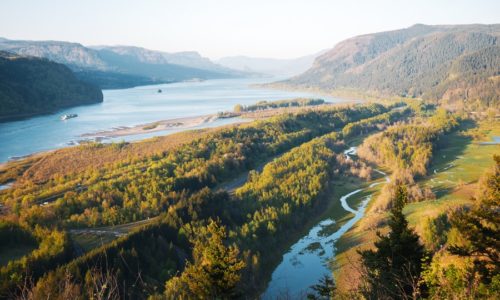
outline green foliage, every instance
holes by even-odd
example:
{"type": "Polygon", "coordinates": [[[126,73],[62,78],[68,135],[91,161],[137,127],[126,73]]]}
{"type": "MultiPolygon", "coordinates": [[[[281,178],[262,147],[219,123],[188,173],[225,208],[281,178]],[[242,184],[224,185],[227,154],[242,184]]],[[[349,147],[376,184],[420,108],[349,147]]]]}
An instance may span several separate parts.
{"type": "Polygon", "coordinates": [[[419,237],[413,230],[408,227],[408,223],[402,212],[403,207],[407,201],[407,192],[405,186],[399,186],[395,196],[389,222],[388,223],[390,232],[385,236],[378,233],[379,240],[375,242],[375,250],[365,250],[360,252],[362,263],[365,269],[364,279],[367,284],[367,288],[361,292],[369,299],[402,299],[418,295],[418,285],[422,268],[422,260],[425,255],[424,248],[419,242],[419,237]]]}
{"type": "Polygon", "coordinates": [[[499,106],[500,85],[498,69],[500,62],[500,49],[497,42],[500,30],[500,25],[496,25],[438,26],[416,25],[409,28],[360,36],[343,41],[334,48],[321,56],[310,70],[285,82],[288,85],[311,88],[318,88],[325,91],[359,91],[380,96],[399,96],[411,98],[421,98],[432,101],[439,101],[448,106],[473,109],[499,106]]]}
{"type": "MultiPolygon", "coordinates": [[[[135,298],[160,292],[164,281],[176,286],[181,285],[187,294],[191,288],[204,289],[206,293],[227,294],[233,287],[221,285],[219,290],[212,290],[219,270],[219,263],[205,265],[204,273],[198,272],[206,260],[223,261],[227,254],[236,253],[231,246],[219,248],[210,243],[222,239],[208,232],[210,219],[220,219],[229,232],[225,245],[238,245],[242,252],[238,259],[248,266],[245,270],[238,269],[238,277],[227,277],[229,283],[239,281],[238,290],[250,291],[260,280],[261,262],[269,260],[271,250],[279,248],[288,233],[301,228],[304,218],[318,212],[320,207],[325,204],[321,196],[327,191],[329,181],[342,174],[351,174],[358,166],[345,160],[343,153],[342,133],[334,131],[351,122],[372,117],[386,112],[393,107],[368,105],[291,114],[239,127],[219,130],[157,156],[120,164],[114,164],[97,171],[55,178],[39,185],[22,185],[15,191],[2,194],[3,204],[19,203],[18,218],[28,228],[38,224],[50,227],[94,226],[98,224],[119,224],[157,216],[159,217],[142,228],[91,251],[75,259],[67,259],[57,268],[50,266],[45,269],[45,274],[37,283],[37,290],[42,294],[51,292],[51,282],[63,280],[68,272],[71,277],[71,284],[78,287],[83,295],[92,287],[83,276],[95,268],[105,271],[113,270],[122,296],[135,298]],[[255,166],[257,162],[283,152],[287,152],[267,165],[261,173],[251,172],[248,182],[231,197],[225,192],[214,192],[209,188],[255,166]],[[29,206],[50,189],[63,189],[77,187],[46,206],[29,206]],[[181,279],[200,275],[197,287],[186,286],[181,279]],[[193,257],[193,263],[183,264],[188,257],[193,257]],[[17,203],[14,197],[24,198],[17,203]],[[177,279],[169,280],[178,272],[177,279]],[[194,241],[194,250],[188,241],[194,241]]],[[[365,132],[377,129],[374,123],[385,124],[387,119],[382,118],[363,124],[365,132]]],[[[123,145],[123,151],[130,145],[123,145]]]]}
{"type": "MultiPolygon", "coordinates": [[[[1,201],[10,207],[19,206],[18,216],[22,223],[33,225],[77,227],[122,224],[156,216],[167,209],[170,204],[177,201],[184,192],[190,193],[198,191],[206,186],[213,187],[220,183],[254,167],[258,162],[285,151],[314,137],[328,132],[349,122],[385,112],[390,109],[380,105],[369,105],[299,113],[276,117],[268,120],[245,126],[222,129],[159,155],[121,164],[117,163],[97,170],[91,170],[70,176],[54,178],[40,185],[25,184],[9,190],[0,196],[1,201]],[[49,205],[42,208],[32,203],[45,203],[47,196],[58,195],[49,205]]],[[[127,147],[126,143],[113,144],[113,148],[122,149],[127,147]]],[[[102,147],[98,144],[92,144],[87,147],[102,147]]]]}
{"type": "MultiPolygon", "coordinates": [[[[386,167],[392,170],[393,174],[391,183],[384,186],[381,197],[385,198],[385,201],[379,201],[381,206],[390,206],[389,199],[393,196],[398,184],[404,184],[408,186],[409,198],[410,201],[416,201],[433,199],[434,195],[430,189],[422,189],[415,182],[415,178],[426,175],[428,171],[428,167],[432,159],[434,150],[439,144],[439,140],[443,135],[448,133],[455,129],[458,125],[459,121],[457,117],[443,109],[438,109],[430,117],[419,119],[415,122],[404,124],[398,124],[390,127],[382,133],[372,136],[364,140],[363,144],[358,149],[358,155],[362,158],[372,162],[386,167]]],[[[382,209],[388,208],[386,207],[379,207],[382,209]]]]}
{"type": "Polygon", "coordinates": [[[255,111],[275,108],[290,107],[295,107],[314,106],[323,104],[326,102],[322,99],[317,99],[299,98],[297,99],[288,100],[268,101],[261,101],[256,104],[252,105],[244,106],[238,104],[234,107],[234,111],[239,113],[244,111],[247,112],[251,112],[255,111]]]}
{"type": "Polygon", "coordinates": [[[173,278],[167,282],[165,293],[168,299],[227,299],[235,297],[237,294],[236,288],[241,276],[241,270],[245,267],[245,263],[239,257],[239,250],[235,245],[227,246],[223,243],[227,237],[225,229],[216,222],[211,221],[206,228],[206,233],[202,234],[194,244],[194,248],[193,252],[194,260],[192,264],[188,263],[185,269],[180,276],[173,278]]]}
{"type": "Polygon", "coordinates": [[[63,65],[46,60],[30,57],[21,57],[0,51],[0,120],[4,119],[48,112],[65,107],[100,102],[102,102],[103,96],[101,90],[95,86],[81,81],[76,78],[70,69],[63,65]]]}
{"type": "MultiPolygon", "coordinates": [[[[369,118],[364,119],[356,122],[352,122],[346,125],[342,130],[342,134],[346,137],[363,134],[374,131],[376,129],[380,129],[384,127],[392,124],[396,121],[401,121],[410,114],[412,110],[410,108],[406,108],[402,110],[395,110],[369,118]]],[[[404,106],[404,103],[398,103],[394,106],[399,107],[404,106]]]]}
{"type": "MultiPolygon", "coordinates": [[[[37,226],[32,232],[22,231],[19,228],[15,229],[17,238],[33,243],[33,238],[37,238],[38,248],[37,248],[27,255],[19,259],[11,261],[5,266],[0,269],[0,298],[5,297],[14,292],[24,281],[28,277],[35,279],[35,280],[42,276],[46,271],[51,269],[64,262],[71,256],[71,244],[66,233],[55,230],[51,231],[37,226]]],[[[9,236],[9,240],[15,237],[9,236]]]]}
{"type": "Polygon", "coordinates": [[[438,251],[447,241],[447,233],[450,228],[450,224],[446,213],[440,213],[437,217],[433,218],[427,218],[424,224],[424,232],[422,237],[428,249],[434,252],[438,251]]]}
{"type": "Polygon", "coordinates": [[[474,268],[473,272],[477,272],[480,276],[482,283],[486,285],[492,285],[494,277],[500,273],[500,233],[498,221],[500,218],[500,156],[495,156],[495,165],[492,170],[485,175],[480,184],[477,202],[471,210],[461,210],[454,214],[451,220],[452,226],[457,229],[466,241],[466,243],[459,245],[451,245],[448,250],[454,254],[472,259],[474,264],[474,268]]]}
{"type": "Polygon", "coordinates": [[[310,287],[313,291],[314,292],[307,295],[307,299],[312,300],[319,300],[323,299],[326,300],[333,299],[333,298],[335,294],[336,287],[333,279],[327,275],[325,275],[320,279],[318,283],[310,287]]]}

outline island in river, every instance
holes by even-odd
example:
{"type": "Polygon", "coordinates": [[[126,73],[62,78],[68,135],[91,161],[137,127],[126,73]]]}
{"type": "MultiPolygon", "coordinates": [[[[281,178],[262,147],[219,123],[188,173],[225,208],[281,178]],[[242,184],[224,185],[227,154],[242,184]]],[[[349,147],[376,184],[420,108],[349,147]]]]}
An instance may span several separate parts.
{"type": "MultiPolygon", "coordinates": [[[[54,113],[22,120],[0,123],[0,139],[2,143],[0,150],[0,162],[42,151],[50,150],[76,144],[83,140],[94,140],[91,136],[81,137],[90,133],[113,131],[116,128],[132,127],[147,124],[153,124],[161,120],[175,120],[183,118],[198,118],[197,116],[215,115],[219,112],[226,111],[231,111],[236,104],[249,105],[262,100],[276,100],[296,98],[322,98],[331,103],[341,103],[347,100],[331,97],[322,96],[314,93],[287,91],[272,89],[259,89],[252,87],[253,84],[266,82],[273,79],[265,78],[241,78],[237,79],[224,79],[208,80],[200,82],[185,82],[137,87],[128,89],[110,90],[103,90],[104,102],[65,109],[54,113]],[[69,113],[77,114],[79,118],[74,118],[67,122],[60,122],[60,116],[69,113]],[[157,93],[158,89],[162,89],[163,93],[157,93]]],[[[136,134],[111,137],[106,141],[133,141],[155,136],[178,132],[187,129],[182,127],[172,126],[161,130],[139,130],[136,134]]],[[[190,129],[212,127],[241,122],[239,118],[219,118],[211,122],[185,121],[190,129]]]]}

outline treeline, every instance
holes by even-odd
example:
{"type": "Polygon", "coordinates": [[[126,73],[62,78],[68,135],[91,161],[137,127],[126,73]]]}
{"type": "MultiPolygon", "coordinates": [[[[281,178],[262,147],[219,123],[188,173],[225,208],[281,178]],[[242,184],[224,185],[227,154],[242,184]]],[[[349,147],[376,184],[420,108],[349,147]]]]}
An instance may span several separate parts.
{"type": "MultiPolygon", "coordinates": [[[[472,207],[455,210],[444,216],[434,219],[439,230],[433,233],[433,238],[442,240],[444,247],[437,249],[424,247],[415,231],[408,226],[408,222],[403,214],[403,208],[410,200],[406,185],[398,185],[393,197],[388,224],[388,233],[383,235],[379,233],[372,249],[358,251],[361,258],[361,284],[350,293],[370,299],[496,299],[500,291],[500,260],[498,248],[500,241],[500,231],[498,227],[500,199],[500,157],[494,156],[495,164],[480,180],[475,201],[472,207]],[[449,256],[445,260],[441,259],[446,255],[449,256]]],[[[335,286],[319,283],[320,290],[328,292],[333,297],[336,293],[335,286]]]]}
{"type": "Polygon", "coordinates": [[[450,109],[485,110],[489,107],[499,109],[500,84],[498,80],[500,59],[498,41],[500,25],[488,25],[430,26],[419,24],[409,28],[354,37],[341,42],[333,49],[318,57],[313,67],[304,73],[283,82],[287,86],[319,89],[330,92],[361,93],[380,97],[395,96],[410,98],[418,98],[439,103],[450,109]]]}
{"type": "MultiPolygon", "coordinates": [[[[90,252],[44,277],[31,289],[39,293],[57,293],[55,289],[68,290],[68,285],[55,284],[70,276],[69,285],[85,294],[96,286],[92,278],[106,275],[111,269],[120,285],[121,296],[137,297],[150,293],[184,266],[185,259],[194,256],[191,246],[204,236],[208,219],[218,220],[229,229],[228,238],[242,249],[242,259],[249,268],[242,271],[242,276],[249,279],[248,286],[258,278],[259,252],[265,244],[259,241],[270,241],[277,230],[289,230],[284,224],[295,224],[290,230],[300,225],[298,216],[303,215],[313,207],[316,196],[323,192],[328,178],[345,170],[349,172],[358,167],[345,160],[342,154],[333,154],[335,149],[341,149],[342,131],[331,133],[327,136],[307,143],[286,154],[265,168],[264,175],[252,175],[248,185],[258,184],[265,175],[278,184],[280,177],[288,178],[290,189],[280,190],[274,187],[273,201],[263,201],[260,194],[250,195],[238,190],[236,199],[230,199],[226,192],[215,193],[207,189],[239,173],[253,167],[262,160],[282,152],[315,136],[341,129],[347,123],[382,114],[398,105],[387,107],[379,105],[359,106],[293,114],[235,128],[224,129],[163,154],[139,161],[134,164],[114,165],[115,169],[105,169],[97,173],[88,173],[76,177],[68,176],[51,181],[40,187],[29,185],[2,196],[12,213],[6,217],[18,222],[27,228],[32,228],[37,224],[48,227],[126,223],[151,216],[161,215],[159,222],[90,252]],[[43,188],[66,188],[78,187],[48,205],[30,205],[37,202],[35,197],[26,192],[47,193],[43,188]],[[281,163],[284,168],[276,173],[272,171],[275,165],[281,163]],[[294,176],[295,172],[302,174],[306,178],[294,176]],[[287,196],[293,196],[291,203],[287,196]],[[20,200],[9,198],[15,196],[20,200]]],[[[37,278],[28,267],[24,276],[4,280],[10,289],[1,291],[6,293],[28,276],[33,276],[35,283],[37,278]]],[[[388,114],[401,115],[401,111],[393,110],[388,114]]],[[[54,268],[56,264],[44,267],[47,271],[54,268]]],[[[378,120],[381,124],[388,121],[385,117],[378,120]]],[[[5,269],[5,274],[10,275],[10,269],[5,269]]],[[[375,129],[369,121],[367,127],[375,129]]]]}
{"type": "Polygon", "coordinates": [[[243,112],[250,112],[269,109],[287,107],[297,107],[310,106],[321,105],[326,102],[322,99],[297,98],[299,99],[284,100],[272,101],[261,101],[255,104],[251,105],[245,106],[238,104],[234,106],[234,112],[238,113],[243,112]]]}
{"type": "Polygon", "coordinates": [[[97,86],[78,80],[69,68],[63,65],[43,59],[31,57],[24,57],[6,52],[0,51],[0,121],[54,111],[65,107],[102,102],[103,98],[101,90],[97,86]]]}
{"type": "Polygon", "coordinates": [[[385,112],[391,108],[375,104],[367,106],[359,106],[300,113],[276,117],[268,121],[260,121],[255,124],[224,129],[169,151],[131,163],[116,163],[109,167],[98,170],[90,170],[75,175],[55,178],[42,185],[34,185],[28,184],[13,188],[1,195],[2,201],[14,218],[32,227],[36,224],[52,227],[58,225],[68,227],[111,225],[121,224],[155,216],[164,211],[179,198],[182,193],[197,191],[206,186],[211,187],[255,166],[258,162],[283,152],[312,138],[341,127],[350,122],[385,112]],[[48,198],[53,200],[49,205],[39,206],[48,198]]]}
{"type": "Polygon", "coordinates": [[[0,267],[0,298],[10,298],[15,295],[14,291],[25,282],[37,279],[48,271],[66,262],[73,257],[73,250],[69,236],[65,232],[57,230],[50,230],[37,226],[33,229],[24,227],[17,224],[6,221],[0,221],[0,236],[1,250],[5,247],[9,247],[16,248],[24,246],[29,246],[35,248],[34,250],[17,260],[11,260],[7,265],[0,267]]]}
{"type": "Polygon", "coordinates": [[[383,188],[381,197],[387,200],[378,202],[384,206],[391,205],[389,200],[394,196],[395,188],[398,184],[404,184],[408,186],[408,196],[411,201],[417,201],[425,199],[433,199],[434,195],[429,188],[420,188],[415,182],[415,177],[427,175],[428,167],[431,161],[433,152],[438,143],[441,136],[449,132],[458,126],[460,120],[454,115],[449,113],[443,109],[439,109],[430,117],[421,119],[413,123],[401,124],[394,125],[381,133],[371,136],[365,140],[358,150],[358,154],[361,158],[392,170],[392,181],[383,188]]]}
{"type": "Polygon", "coordinates": [[[500,156],[495,156],[493,166],[480,178],[472,207],[463,207],[441,215],[431,221],[435,229],[430,231],[431,239],[440,240],[442,248],[431,248],[432,257],[424,267],[423,280],[428,290],[428,298],[435,299],[455,298],[460,299],[495,299],[500,292],[500,256],[499,252],[500,238],[500,230],[497,223],[500,218],[500,156]],[[446,260],[442,259],[446,255],[451,256],[446,260]]]}
{"type": "MultiPolygon", "coordinates": [[[[351,132],[345,135],[341,131],[330,133],[294,148],[265,166],[261,173],[250,172],[247,183],[235,191],[234,199],[228,203],[220,216],[229,229],[229,241],[235,243],[243,252],[242,259],[248,267],[239,274],[242,278],[237,287],[247,295],[254,293],[256,287],[266,283],[261,281],[267,265],[273,261],[277,252],[289,236],[302,228],[304,220],[318,214],[327,203],[326,193],[331,189],[330,181],[342,178],[344,176],[361,176],[360,169],[367,168],[365,164],[346,159],[342,152],[345,147],[343,141],[355,136],[358,132],[351,132]]],[[[189,268],[187,274],[183,273],[167,282],[166,298],[170,299],[182,296],[189,298],[204,292],[208,287],[193,286],[189,284],[196,277],[189,268]],[[179,287],[183,288],[180,292],[179,287]]],[[[410,111],[392,111],[382,118],[372,117],[369,122],[361,122],[367,127],[365,131],[376,130],[375,123],[383,124],[394,115],[403,116],[410,111]]],[[[205,296],[212,298],[218,295],[212,294],[205,296]]]]}

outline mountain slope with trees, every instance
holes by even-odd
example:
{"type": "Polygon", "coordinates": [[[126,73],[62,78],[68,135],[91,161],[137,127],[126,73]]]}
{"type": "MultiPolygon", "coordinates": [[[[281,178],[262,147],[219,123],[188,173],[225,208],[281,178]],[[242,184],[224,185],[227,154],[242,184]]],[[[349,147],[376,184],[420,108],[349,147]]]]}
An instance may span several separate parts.
{"type": "Polygon", "coordinates": [[[432,26],[418,24],[405,29],[357,36],[341,42],[331,50],[317,58],[312,68],[300,75],[280,83],[288,87],[318,89],[330,92],[347,92],[356,93],[360,92],[376,96],[393,96],[414,97],[443,102],[452,106],[498,106],[500,91],[500,47],[499,43],[500,25],[476,25],[432,26]]]}
{"type": "Polygon", "coordinates": [[[71,70],[62,64],[51,62],[45,59],[41,59],[32,57],[24,57],[9,53],[0,51],[0,121],[8,119],[45,113],[66,107],[77,105],[97,103],[103,101],[103,95],[100,89],[96,86],[77,79],[71,70]]]}

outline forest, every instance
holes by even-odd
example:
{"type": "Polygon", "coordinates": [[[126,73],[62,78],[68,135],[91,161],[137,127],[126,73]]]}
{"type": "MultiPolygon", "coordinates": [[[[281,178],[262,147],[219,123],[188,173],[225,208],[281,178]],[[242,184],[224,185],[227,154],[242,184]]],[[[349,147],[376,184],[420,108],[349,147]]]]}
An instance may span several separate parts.
{"type": "MultiPolygon", "coordinates": [[[[230,203],[238,203],[241,208],[227,207],[228,193],[213,191],[219,183],[255,166],[261,160],[281,154],[315,137],[342,129],[345,124],[385,113],[402,105],[398,103],[391,106],[374,105],[352,106],[289,114],[247,125],[218,130],[208,135],[165,152],[150,157],[114,163],[97,171],[91,170],[61,177],[56,176],[40,184],[28,180],[14,188],[2,193],[3,219],[6,228],[17,226],[20,236],[28,236],[39,248],[19,260],[12,261],[1,269],[4,295],[28,276],[35,281],[42,275],[37,270],[39,264],[46,264],[43,269],[50,270],[67,261],[76,267],[63,267],[66,271],[82,265],[89,266],[89,260],[97,264],[104,254],[109,259],[118,253],[137,252],[130,243],[138,242],[143,246],[147,246],[142,238],[153,230],[169,247],[156,249],[161,252],[168,248],[175,254],[163,263],[161,259],[150,262],[150,266],[164,266],[160,272],[166,278],[184,265],[181,258],[190,255],[190,242],[209,217],[219,220],[225,224],[239,224],[242,228],[241,234],[246,244],[251,245],[253,232],[267,232],[259,220],[274,215],[271,208],[252,206],[248,195],[238,201],[233,199],[230,203]],[[79,253],[74,243],[68,243],[68,229],[128,223],[155,217],[145,228],[93,250],[71,262],[67,252],[79,253]],[[41,227],[57,235],[58,243],[49,244],[54,247],[42,247],[50,235],[38,235],[31,233],[41,227]],[[246,215],[254,211],[256,216],[246,222],[246,215]],[[319,117],[324,122],[315,122],[319,117]]],[[[109,146],[90,144],[81,147],[123,147],[118,144],[109,146]]],[[[382,124],[388,121],[386,117],[374,120],[382,124]]],[[[138,262],[141,270],[147,270],[148,266],[138,262]]],[[[390,114],[403,114],[408,113],[397,110],[390,114]]],[[[236,231],[230,231],[229,236],[234,235],[236,231]]],[[[321,187],[311,186],[319,191],[321,187]]],[[[86,273],[82,271],[72,275],[86,273]]],[[[142,255],[136,259],[143,259],[142,255]]]]}
{"type": "Polygon", "coordinates": [[[326,103],[323,99],[314,99],[300,98],[298,99],[287,100],[269,101],[260,101],[256,104],[244,106],[237,104],[234,108],[234,112],[238,113],[243,112],[251,112],[259,110],[288,107],[299,107],[321,105],[326,103]]]}
{"type": "MultiPolygon", "coordinates": [[[[472,121],[465,115],[453,114],[441,108],[415,101],[404,103],[332,106],[288,112],[269,118],[208,131],[161,150],[161,144],[149,155],[135,155],[140,143],[88,144],[76,147],[69,153],[78,156],[95,151],[122,154],[96,168],[92,162],[78,167],[77,171],[46,172],[53,175],[33,177],[29,170],[38,163],[21,168],[15,163],[9,177],[18,179],[12,188],[1,192],[0,252],[11,256],[0,268],[0,297],[26,299],[61,298],[89,299],[224,299],[258,297],[289,239],[303,230],[304,220],[314,220],[330,205],[328,195],[349,177],[368,182],[375,175],[374,168],[379,167],[391,172],[391,182],[383,187],[369,208],[366,219],[360,226],[378,231],[370,247],[357,250],[360,267],[358,285],[346,293],[333,279],[327,277],[311,288],[310,299],[340,298],[350,295],[371,299],[446,298],[460,290],[467,297],[487,299],[498,292],[498,240],[476,237],[499,236],[494,220],[498,219],[498,205],[500,158],[495,158],[496,166],[481,179],[475,203],[428,221],[424,238],[410,226],[404,211],[406,206],[437,198],[432,189],[419,182],[428,175],[441,141],[472,121]],[[344,153],[350,143],[360,142],[356,160],[347,159],[344,153]],[[462,263],[458,265],[442,265],[442,251],[448,251],[462,263]],[[447,231],[446,250],[426,242],[441,236],[447,231]],[[474,289],[462,290],[469,277],[474,279],[474,289]],[[224,187],[241,176],[247,177],[242,183],[224,187]],[[21,256],[10,253],[10,248],[17,248],[21,256]],[[94,241],[84,240],[93,235],[94,241]]],[[[68,155],[65,151],[50,155],[68,155]]]]}
{"type": "Polygon", "coordinates": [[[453,110],[461,110],[478,111],[493,107],[498,109],[500,86],[498,66],[500,62],[498,40],[500,29],[499,25],[481,25],[477,24],[450,26],[416,24],[408,28],[353,37],[340,42],[334,48],[317,58],[313,67],[301,75],[273,84],[279,86],[309,89],[313,88],[335,94],[357,96],[361,95],[382,98],[398,96],[406,98],[417,98],[440,104],[453,110]]]}
{"type": "Polygon", "coordinates": [[[0,51],[0,121],[50,112],[70,106],[102,102],[103,95],[100,89],[96,86],[82,81],[76,78],[72,71],[66,66],[44,59],[20,56],[8,52],[0,51]]]}

